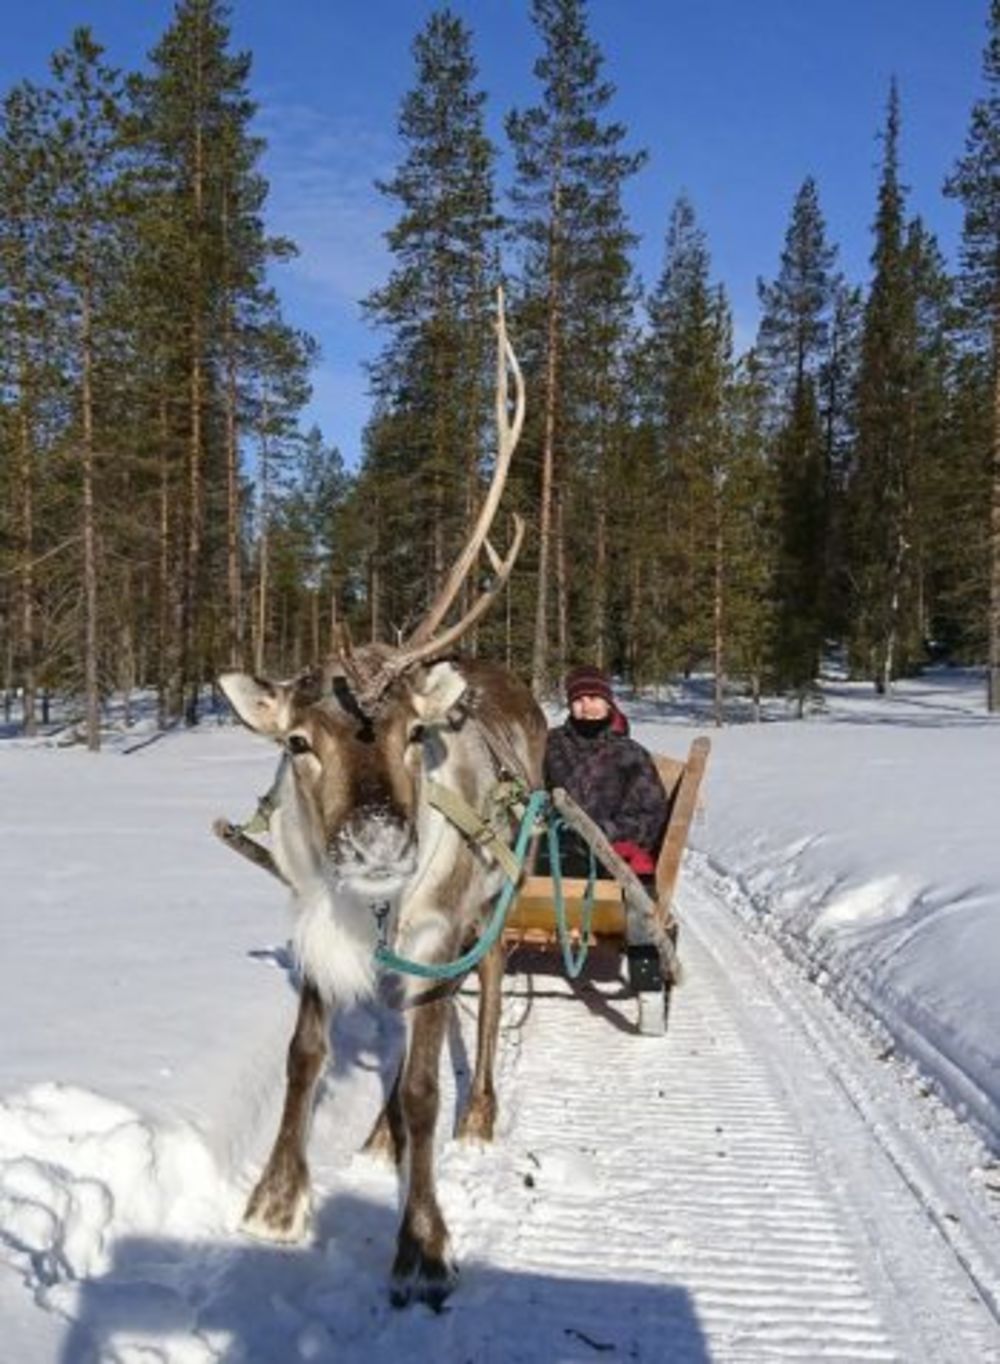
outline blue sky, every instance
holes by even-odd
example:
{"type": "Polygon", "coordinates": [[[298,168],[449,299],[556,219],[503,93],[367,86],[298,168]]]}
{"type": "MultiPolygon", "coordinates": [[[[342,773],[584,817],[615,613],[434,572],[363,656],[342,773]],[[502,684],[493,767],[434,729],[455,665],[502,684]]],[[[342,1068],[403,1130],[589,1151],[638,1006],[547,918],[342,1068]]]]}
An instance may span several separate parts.
{"type": "MultiPolygon", "coordinates": [[[[756,278],[774,276],[794,193],[808,173],[816,178],[830,238],[839,246],[841,267],[857,283],[867,278],[882,126],[890,78],[897,76],[902,98],[902,168],[912,213],[920,212],[953,259],[960,227],[960,209],[941,195],[941,183],[963,146],[971,103],[979,94],[988,0],[590,0],[591,28],[605,55],[605,73],[618,89],[612,111],[650,158],[626,196],[632,224],[642,238],[637,258],[642,278],[651,284],[660,270],[666,219],[677,193],[687,192],[709,237],[715,277],[724,283],[733,306],[738,346],[751,343],[757,321],[756,278]]],[[[389,269],[382,238],[393,210],[373,189],[373,180],[390,173],[400,154],[395,132],[399,102],[414,77],[409,44],[435,5],[416,0],[236,0],[232,14],[234,45],[254,53],[253,92],[260,106],[259,127],[270,143],[264,166],[271,183],[270,226],[298,241],[302,255],[277,276],[288,319],[314,334],[323,350],[310,413],[353,463],[368,407],[363,362],[377,350],[378,338],[360,319],[358,301],[389,269]]],[[[7,7],[0,56],[0,87],[24,76],[43,79],[48,57],[78,24],[89,24],[115,64],[135,69],[172,17],[168,0],[42,0],[7,7]]],[[[492,135],[501,146],[504,112],[537,98],[532,68],[538,49],[525,0],[456,0],[451,6],[472,29],[492,135]]]]}

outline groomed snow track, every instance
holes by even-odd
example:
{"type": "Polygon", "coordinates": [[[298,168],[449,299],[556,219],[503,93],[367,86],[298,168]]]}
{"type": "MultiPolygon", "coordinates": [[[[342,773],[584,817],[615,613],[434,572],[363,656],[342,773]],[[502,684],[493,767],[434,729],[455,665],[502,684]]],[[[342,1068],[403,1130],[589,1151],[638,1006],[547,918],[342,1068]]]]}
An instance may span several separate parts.
{"type": "MultiPolygon", "coordinates": [[[[447,1089],[440,1164],[441,1194],[462,1271],[458,1290],[440,1317],[420,1307],[394,1313],[387,1305],[386,1280],[399,1205],[393,1174],[352,1153],[371,1113],[340,1116],[347,1078],[335,1068],[319,1106],[312,1144],[318,1206],[316,1243],[304,1250],[279,1250],[227,1235],[210,1244],[150,1237],[121,1243],[108,1277],[80,1286],[72,1302],[65,1284],[41,1293],[42,1304],[76,1319],[60,1361],[277,1364],[299,1361],[573,1362],[599,1359],[694,1364],[755,1364],[762,1361],[898,1361],[902,1364],[983,1364],[1000,1360],[997,1300],[1000,1230],[989,1190],[973,1176],[978,1147],[966,1131],[870,1045],[768,938],[741,921],[738,887],[692,857],[679,900],[686,983],[674,996],[666,1038],[636,1035],[636,1002],[596,956],[591,981],[572,989],[553,964],[522,949],[512,958],[506,988],[498,1083],[502,1117],[496,1143],[488,1149],[462,1147],[446,1137],[455,1094],[447,1089]]],[[[449,1054],[462,1082],[472,1035],[472,999],[462,996],[449,1054]]]]}

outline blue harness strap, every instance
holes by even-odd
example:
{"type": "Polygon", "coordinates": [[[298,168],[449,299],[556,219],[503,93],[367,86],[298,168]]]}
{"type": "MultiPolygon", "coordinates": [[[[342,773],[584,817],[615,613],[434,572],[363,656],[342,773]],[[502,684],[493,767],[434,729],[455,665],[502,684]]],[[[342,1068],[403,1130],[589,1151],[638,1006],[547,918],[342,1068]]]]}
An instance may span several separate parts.
{"type": "Polygon", "coordinates": [[[595,856],[593,850],[589,849],[589,866],[587,882],[581,914],[580,945],[577,954],[573,953],[562,884],[562,873],[559,837],[566,824],[560,816],[552,816],[549,821],[547,835],[548,841],[550,872],[553,885],[553,896],[559,941],[566,973],[570,979],[575,979],[581,974],[589,952],[589,939],[594,907],[596,872],[595,856]]]}
{"type": "Polygon", "coordinates": [[[472,948],[455,960],[442,963],[425,963],[402,957],[383,946],[376,948],[375,959],[378,967],[432,980],[451,980],[466,973],[478,964],[499,938],[517,892],[531,837],[549,802],[548,793],[542,789],[531,793],[519,827],[514,847],[514,854],[518,867],[518,875],[514,878],[507,876],[485,928],[472,948]]]}

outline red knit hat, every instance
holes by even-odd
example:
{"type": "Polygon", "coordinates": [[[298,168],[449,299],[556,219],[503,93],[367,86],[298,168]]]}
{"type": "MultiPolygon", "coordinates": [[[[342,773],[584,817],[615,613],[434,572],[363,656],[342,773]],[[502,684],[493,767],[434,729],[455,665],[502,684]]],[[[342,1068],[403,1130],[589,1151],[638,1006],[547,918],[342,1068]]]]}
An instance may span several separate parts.
{"type": "Polygon", "coordinates": [[[610,678],[599,669],[593,666],[582,666],[574,669],[566,676],[565,687],[568,704],[583,696],[597,696],[603,698],[613,707],[614,701],[610,678]]]}

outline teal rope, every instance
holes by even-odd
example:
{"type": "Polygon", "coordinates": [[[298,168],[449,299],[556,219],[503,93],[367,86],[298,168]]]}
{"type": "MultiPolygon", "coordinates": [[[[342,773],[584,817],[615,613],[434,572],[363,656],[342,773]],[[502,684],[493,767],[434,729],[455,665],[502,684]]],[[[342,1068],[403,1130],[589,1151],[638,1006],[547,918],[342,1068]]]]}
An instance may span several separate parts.
{"type": "Polygon", "coordinates": [[[587,960],[594,903],[596,868],[594,853],[590,848],[588,877],[581,914],[581,933],[579,950],[574,957],[562,886],[562,874],[559,844],[559,833],[565,825],[561,819],[551,818],[548,829],[550,873],[553,884],[553,895],[560,947],[567,976],[573,981],[580,975],[587,960]]]}
{"type": "MultiPolygon", "coordinates": [[[[519,877],[515,880],[508,879],[499,894],[489,921],[476,943],[465,953],[453,961],[442,963],[423,963],[399,956],[386,947],[378,947],[375,952],[376,963],[383,969],[397,971],[427,979],[449,980],[464,974],[478,964],[495,943],[500,935],[519,885],[519,877]]],[[[517,834],[514,851],[519,867],[523,867],[529,842],[538,820],[548,803],[548,792],[538,789],[531,794],[517,834]]]]}

